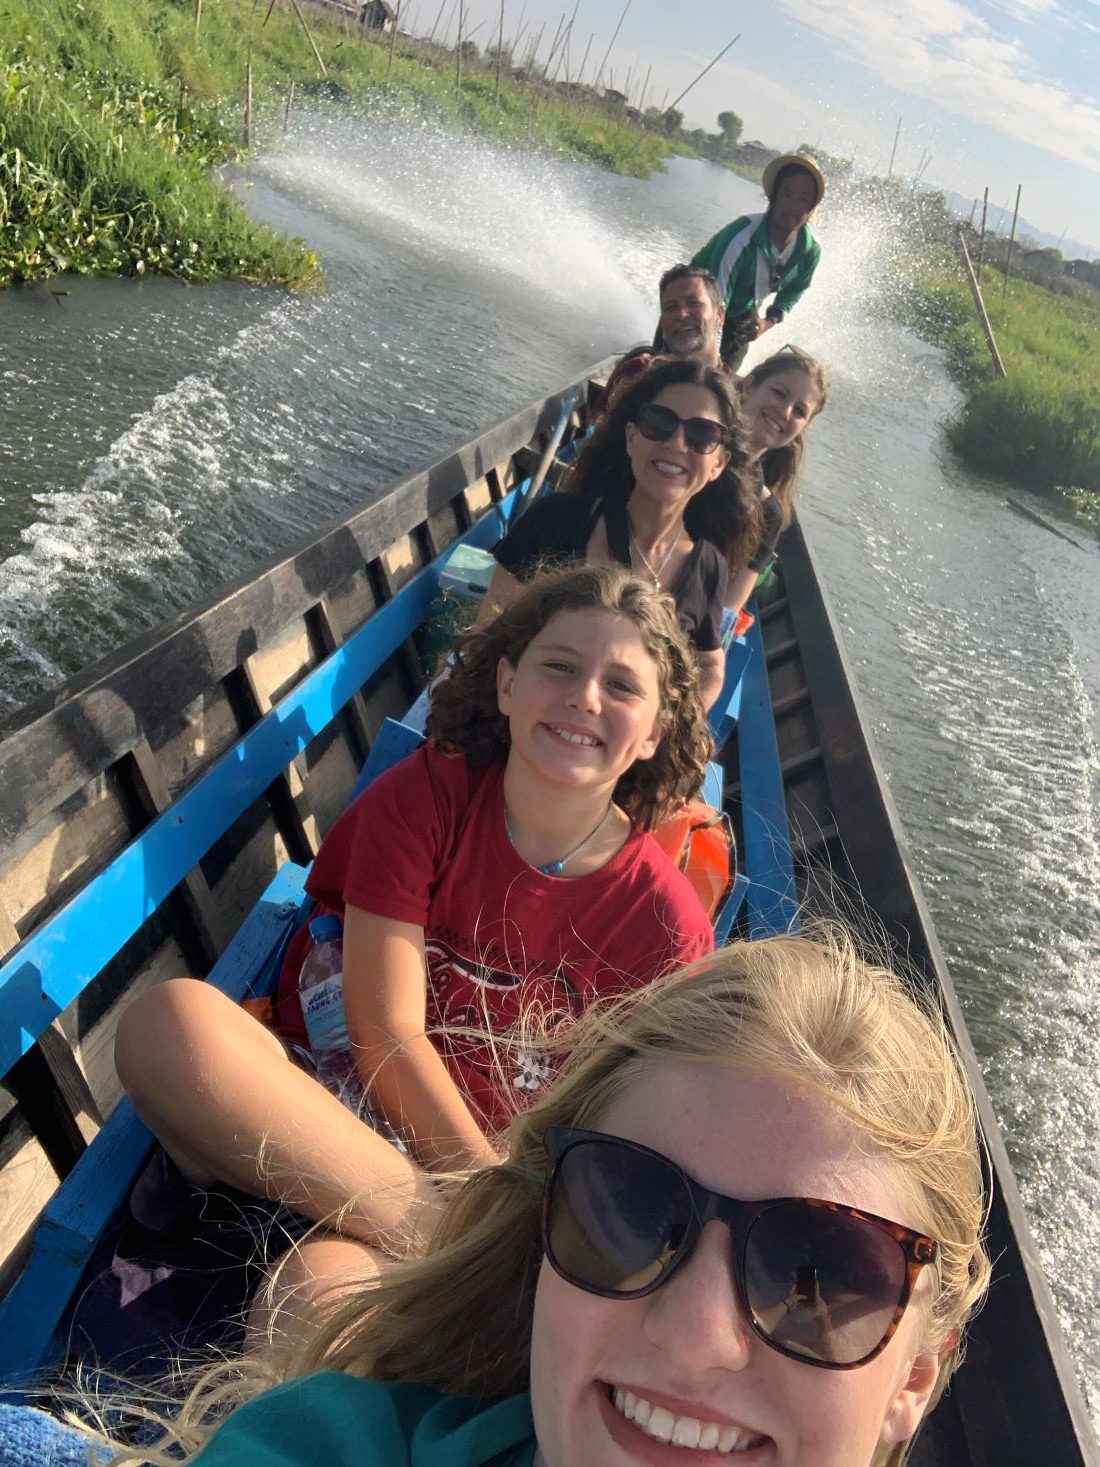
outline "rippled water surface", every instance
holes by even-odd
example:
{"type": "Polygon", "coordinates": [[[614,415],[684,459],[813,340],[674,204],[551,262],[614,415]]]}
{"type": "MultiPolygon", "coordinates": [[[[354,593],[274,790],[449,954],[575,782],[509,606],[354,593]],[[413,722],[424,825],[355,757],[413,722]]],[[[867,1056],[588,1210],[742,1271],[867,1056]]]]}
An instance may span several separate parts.
{"type": "MultiPolygon", "coordinates": [[[[646,183],[406,130],[313,119],[278,154],[262,157],[236,181],[252,211],[305,236],[325,259],[326,289],[305,299],[234,285],[191,290],[164,281],[70,282],[0,296],[0,710],[15,707],[165,615],[235,576],[485,424],[652,332],[655,276],[760,197],[741,179],[686,161],[646,183]]],[[[1080,528],[1081,551],[1014,513],[1001,485],[967,476],[953,463],[942,432],[958,401],[940,355],[882,317],[881,302],[895,285],[873,226],[835,207],[822,218],[823,262],[813,289],[768,347],[792,338],[830,363],[834,381],[831,405],[813,428],[802,502],[860,685],[1094,1412],[1100,1409],[1100,1087],[1093,1047],[1100,1020],[1100,551],[1080,528]]]]}

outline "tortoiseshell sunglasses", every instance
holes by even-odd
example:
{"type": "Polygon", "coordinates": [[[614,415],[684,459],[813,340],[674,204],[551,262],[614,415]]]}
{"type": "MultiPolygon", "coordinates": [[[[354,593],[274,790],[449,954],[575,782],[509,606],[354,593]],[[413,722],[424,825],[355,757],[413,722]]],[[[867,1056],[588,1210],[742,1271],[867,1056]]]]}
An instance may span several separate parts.
{"type": "Polygon", "coordinates": [[[731,1230],[734,1285],[747,1320],[761,1340],[784,1355],[824,1369],[852,1369],[875,1359],[896,1332],[923,1267],[937,1259],[936,1241],[893,1221],[835,1202],[809,1198],[782,1198],[747,1202],[727,1197],[700,1185],[671,1160],[643,1145],[603,1133],[553,1126],[545,1134],[550,1160],[544,1198],[543,1242],[548,1262],[563,1279],[588,1292],[613,1299],[638,1299],[659,1288],[691,1253],[706,1223],[717,1218],[731,1230]]]}

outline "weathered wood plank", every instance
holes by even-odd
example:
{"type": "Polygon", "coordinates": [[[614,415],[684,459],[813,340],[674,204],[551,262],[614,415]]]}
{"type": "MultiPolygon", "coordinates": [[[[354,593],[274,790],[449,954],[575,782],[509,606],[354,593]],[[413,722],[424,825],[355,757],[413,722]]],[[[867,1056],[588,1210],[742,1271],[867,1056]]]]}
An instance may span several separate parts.
{"type": "MultiPolygon", "coordinates": [[[[17,1384],[40,1366],[77,1280],[127,1184],[134,1177],[153,1141],[126,1101],[118,1106],[97,1141],[95,1151],[86,1153],[63,1188],[45,1209],[26,1269],[0,1304],[0,1381],[7,1385],[17,1384]]],[[[285,867],[275,878],[209,977],[211,982],[237,999],[249,991],[261,967],[288,930],[302,893],[305,872],[297,867],[285,867]]]]}
{"type": "Polygon", "coordinates": [[[529,405],[463,445],[446,458],[414,474],[357,513],[309,537],[197,608],[190,608],[0,724],[0,790],[0,842],[11,841],[146,736],[160,709],[177,707],[199,697],[279,629],[341,583],[354,577],[395,543],[521,447],[545,432],[559,414],[563,392],[529,405]]]}

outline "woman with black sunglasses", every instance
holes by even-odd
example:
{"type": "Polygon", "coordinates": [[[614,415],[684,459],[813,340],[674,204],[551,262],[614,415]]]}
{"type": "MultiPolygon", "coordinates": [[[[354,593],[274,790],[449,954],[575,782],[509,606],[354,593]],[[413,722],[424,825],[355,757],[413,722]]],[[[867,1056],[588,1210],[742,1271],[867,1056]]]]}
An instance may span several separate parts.
{"type": "Polygon", "coordinates": [[[511,1124],[509,1156],[456,1191],[423,1259],[400,1263],[357,1297],[317,1314],[314,1334],[289,1357],[253,1358],[210,1373],[169,1423],[162,1447],[124,1450],[117,1465],[174,1461],[172,1441],[203,1467],[396,1467],[613,1467],[626,1462],[695,1467],[734,1458],[750,1467],[894,1467],[958,1364],[964,1326],[988,1287],[982,1163],[973,1098],[937,1010],[917,1004],[894,974],[865,965],[841,935],[735,944],[688,971],[584,1017],[556,1042],[570,1053],[554,1084],[511,1124]]]}
{"type": "Polygon", "coordinates": [[[544,496],[531,505],[494,550],[497,564],[479,620],[490,619],[548,561],[616,562],[631,567],[640,578],[674,597],[680,622],[697,655],[705,706],[716,699],[723,682],[722,622],[730,569],[743,566],[760,539],[762,522],[757,492],[748,470],[750,449],[735,389],[728,374],[692,358],[655,364],[623,392],[581,452],[567,493],[544,496]]]}
{"type": "Polygon", "coordinates": [[[294,1358],[256,1357],[209,1374],[169,1424],[163,1446],[123,1450],[116,1464],[170,1463],[173,1440],[201,1467],[392,1467],[401,1463],[460,1467],[613,1467],[621,1463],[698,1467],[733,1459],[751,1467],[892,1467],[905,1459],[906,1447],[957,1366],[965,1324],[990,1282],[983,1242],[984,1188],[974,1102],[939,1013],[918,1005],[895,975],[867,966],[839,934],[737,943],[688,971],[586,1016],[554,1040],[569,1055],[555,1083],[513,1121],[506,1162],[477,1173],[454,1195],[424,1258],[401,1263],[356,1297],[325,1310],[294,1358]],[[212,1437],[210,1424],[240,1405],[212,1437]]]}

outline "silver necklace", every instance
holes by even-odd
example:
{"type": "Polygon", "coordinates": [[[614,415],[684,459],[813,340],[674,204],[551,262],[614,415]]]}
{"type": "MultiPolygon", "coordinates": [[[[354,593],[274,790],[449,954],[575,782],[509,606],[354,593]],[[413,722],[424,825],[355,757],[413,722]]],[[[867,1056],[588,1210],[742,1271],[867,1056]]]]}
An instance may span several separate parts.
{"type": "MultiPolygon", "coordinates": [[[[561,874],[565,864],[593,839],[602,829],[611,815],[613,804],[612,798],[597,825],[576,845],[558,860],[534,868],[541,874],[549,876],[556,876],[561,874]]],[[[505,825],[508,838],[514,849],[516,849],[516,843],[505,806],[505,825]]]]}
{"type": "Polygon", "coordinates": [[[636,552],[652,578],[655,590],[660,590],[660,578],[668,564],[677,546],[682,526],[682,520],[678,525],[670,547],[656,568],[651,563],[641,548],[635,536],[630,518],[628,514],[628,534],[631,546],[636,552]]]}

